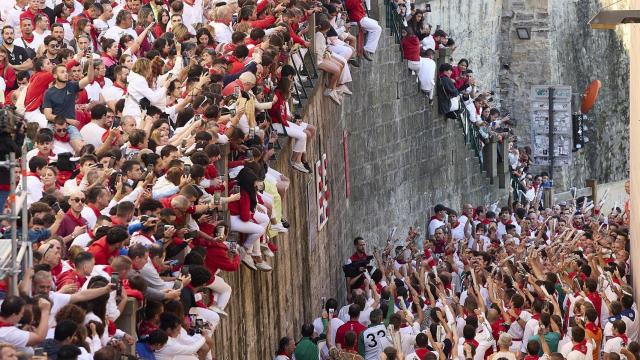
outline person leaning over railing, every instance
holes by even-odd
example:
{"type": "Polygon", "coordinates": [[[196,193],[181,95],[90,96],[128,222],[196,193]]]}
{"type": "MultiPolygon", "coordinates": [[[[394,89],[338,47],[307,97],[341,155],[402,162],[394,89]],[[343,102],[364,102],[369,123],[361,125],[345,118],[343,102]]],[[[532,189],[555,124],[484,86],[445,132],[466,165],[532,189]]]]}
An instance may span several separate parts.
{"type": "Polygon", "coordinates": [[[455,88],[454,83],[450,77],[452,72],[452,66],[447,63],[440,64],[439,73],[440,73],[438,87],[437,85],[438,99],[438,105],[440,113],[444,114],[449,118],[456,118],[455,111],[459,110],[459,100],[458,96],[460,95],[459,91],[455,88]]]}

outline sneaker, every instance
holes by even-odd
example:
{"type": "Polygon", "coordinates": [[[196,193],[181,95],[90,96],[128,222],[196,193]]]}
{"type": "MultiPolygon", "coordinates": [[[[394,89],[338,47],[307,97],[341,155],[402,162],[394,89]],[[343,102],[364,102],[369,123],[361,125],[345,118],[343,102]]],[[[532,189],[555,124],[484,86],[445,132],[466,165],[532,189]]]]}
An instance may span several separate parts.
{"type": "MultiPolygon", "coordinates": [[[[309,161],[303,161],[305,160],[301,161],[305,168],[310,172],[311,172],[311,168],[308,162],[309,161]]],[[[289,226],[284,226],[287,227],[289,226]]]]}
{"type": "Polygon", "coordinates": [[[288,233],[288,229],[287,229],[281,224],[272,224],[270,228],[275,231],[279,232],[280,233],[288,233]]]}
{"type": "Polygon", "coordinates": [[[263,271],[268,272],[272,270],[272,267],[269,265],[264,261],[258,263],[256,263],[256,267],[259,271],[263,271]]]}
{"type": "Polygon", "coordinates": [[[331,94],[332,90],[333,89],[326,88],[323,93],[324,96],[329,96],[331,94]]]}
{"type": "Polygon", "coordinates": [[[246,251],[243,247],[238,247],[241,260],[246,266],[253,270],[257,270],[256,266],[253,259],[246,251]]]}
{"type": "Polygon", "coordinates": [[[373,56],[373,53],[367,51],[363,51],[363,58],[367,60],[368,61],[373,61],[372,57],[370,56],[373,56]]]}
{"type": "Polygon", "coordinates": [[[309,173],[309,172],[304,166],[302,163],[292,163],[291,166],[295,169],[303,173],[309,173]]]}
{"type": "Polygon", "coordinates": [[[337,92],[338,91],[344,94],[351,95],[353,94],[350,90],[346,85],[342,84],[337,88],[337,92]]]}
{"type": "Polygon", "coordinates": [[[357,68],[360,67],[360,64],[358,60],[353,58],[349,60],[348,63],[353,66],[357,68]]]}
{"type": "Polygon", "coordinates": [[[226,312],[215,305],[211,305],[209,308],[209,309],[226,318],[228,315],[226,312]]]}
{"type": "Polygon", "coordinates": [[[265,256],[273,258],[275,255],[269,248],[266,244],[262,244],[261,245],[262,254],[265,256]],[[262,247],[262,245],[264,245],[264,247],[262,247]]]}
{"type": "Polygon", "coordinates": [[[290,226],[289,222],[286,219],[282,218],[281,217],[281,222],[283,227],[288,229],[290,226]]]}
{"type": "Polygon", "coordinates": [[[332,90],[329,94],[328,96],[335,102],[339,105],[341,105],[341,100],[340,96],[336,90],[332,90]]]}

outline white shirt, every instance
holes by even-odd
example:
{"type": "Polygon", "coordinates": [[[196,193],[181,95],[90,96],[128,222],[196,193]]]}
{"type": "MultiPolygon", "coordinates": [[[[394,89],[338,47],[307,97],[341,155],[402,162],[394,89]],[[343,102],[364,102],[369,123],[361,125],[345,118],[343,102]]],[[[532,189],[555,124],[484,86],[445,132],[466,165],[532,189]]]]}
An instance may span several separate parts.
{"type": "Polygon", "coordinates": [[[420,70],[418,74],[419,79],[420,83],[421,89],[426,91],[430,91],[432,94],[431,98],[433,98],[433,90],[435,85],[435,81],[436,65],[435,61],[429,58],[421,57],[420,62],[420,70]]]}
{"type": "Polygon", "coordinates": [[[98,38],[101,38],[108,29],[110,28],[109,23],[99,18],[93,19],[93,23],[94,27],[98,33],[98,38]]]}
{"type": "Polygon", "coordinates": [[[444,222],[436,218],[434,218],[429,222],[428,229],[428,236],[432,237],[434,235],[436,230],[442,226],[446,225],[445,224],[444,222]]]}
{"type": "Polygon", "coordinates": [[[179,359],[186,360],[198,360],[197,352],[201,346],[205,343],[205,338],[198,334],[195,334],[192,338],[192,343],[188,345],[180,342],[171,336],[164,347],[154,353],[157,360],[175,360],[179,359]]]}
{"type": "Polygon", "coordinates": [[[107,130],[92,121],[84,126],[80,131],[81,136],[86,143],[93,145],[97,149],[103,144],[102,137],[107,130]]]}
{"type": "Polygon", "coordinates": [[[104,99],[107,103],[109,102],[116,101],[123,97],[124,95],[124,90],[118,87],[114,86],[105,86],[101,91],[100,93],[104,99]]]}
{"type": "Polygon", "coordinates": [[[75,152],[73,148],[70,143],[71,142],[62,142],[55,139],[54,138],[53,148],[52,150],[54,154],[69,153],[75,154],[75,152]]]}
{"type": "MultiPolygon", "coordinates": [[[[72,242],[70,246],[79,246],[85,249],[87,249],[88,246],[92,239],[91,238],[87,233],[85,233],[76,237],[72,242]]],[[[86,208],[85,206],[85,208],[81,214],[82,217],[86,219],[85,215],[83,213],[86,208]]]]}
{"type": "Polygon", "coordinates": [[[431,49],[435,50],[435,41],[432,35],[429,35],[421,40],[421,46],[423,50],[431,49]]]}
{"type": "MultiPolygon", "coordinates": [[[[100,85],[97,81],[94,81],[94,82],[86,86],[85,89],[87,92],[88,97],[90,101],[98,102],[100,99],[100,94],[103,88],[100,85]]],[[[105,88],[111,88],[113,84],[113,83],[110,79],[106,78],[104,79],[105,83],[105,88]]]]}
{"type": "MultiPolygon", "coordinates": [[[[106,31],[104,32],[103,37],[112,39],[116,41],[119,41],[122,35],[127,34],[131,35],[134,39],[136,39],[138,35],[137,34],[132,28],[124,29],[116,25],[110,28],[106,31]]],[[[115,17],[115,13],[114,11],[114,15],[115,17]]]]}
{"type": "Polygon", "coordinates": [[[232,43],[232,37],[233,31],[229,25],[214,21],[209,24],[214,28],[215,32],[214,34],[215,38],[218,43],[223,43],[228,44],[232,43]]]}
{"type": "Polygon", "coordinates": [[[590,339],[587,343],[587,353],[585,354],[577,350],[573,350],[573,342],[569,341],[563,345],[559,347],[559,352],[564,356],[566,360],[593,360],[593,350],[594,346],[592,341],[590,339]]]}
{"type": "Polygon", "coordinates": [[[28,208],[32,203],[39,201],[43,196],[43,190],[44,192],[43,184],[40,179],[35,176],[27,176],[27,204],[28,208]]]}
{"type": "Polygon", "coordinates": [[[606,341],[604,345],[604,350],[603,348],[604,353],[615,353],[619,354],[621,359],[624,360],[626,359],[626,356],[622,355],[620,351],[624,346],[625,345],[621,337],[615,337],[606,341]]]}
{"type": "MultiPolygon", "coordinates": [[[[336,317],[335,317],[331,319],[331,332],[330,337],[331,343],[335,343],[335,338],[338,328],[344,324],[344,323],[340,318],[336,317]]],[[[317,334],[321,334],[325,331],[324,326],[322,320],[322,318],[316,318],[313,322],[314,329],[317,334]]]]}
{"type": "Polygon", "coordinates": [[[533,336],[534,332],[538,327],[539,320],[535,319],[533,317],[527,321],[525,325],[524,331],[522,339],[521,349],[520,349],[522,353],[527,353],[527,345],[530,337],[533,336]]]}
{"type": "Polygon", "coordinates": [[[70,303],[71,299],[71,294],[64,294],[56,292],[50,291],[49,294],[49,298],[52,302],[52,306],[50,314],[48,323],[50,328],[56,326],[55,316],[60,309],[70,303]]]}
{"type": "Polygon", "coordinates": [[[14,45],[16,44],[15,41],[21,34],[19,17],[27,8],[22,9],[14,5],[6,13],[6,17],[2,17],[6,20],[4,25],[9,25],[13,27],[14,31],[14,45]]]}
{"type": "Polygon", "coordinates": [[[0,327],[0,342],[10,344],[16,347],[18,351],[27,351],[27,344],[29,339],[30,333],[26,331],[19,329],[14,326],[9,326],[5,327],[0,327]]]}

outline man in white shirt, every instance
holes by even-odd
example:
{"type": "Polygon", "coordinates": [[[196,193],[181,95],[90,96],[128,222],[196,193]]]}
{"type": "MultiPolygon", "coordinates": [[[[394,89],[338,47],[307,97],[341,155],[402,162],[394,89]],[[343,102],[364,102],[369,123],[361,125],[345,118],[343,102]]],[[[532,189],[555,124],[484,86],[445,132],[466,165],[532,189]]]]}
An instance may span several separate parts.
{"type": "Polygon", "coordinates": [[[584,329],[577,326],[571,327],[571,340],[558,348],[559,352],[564,356],[566,360],[593,360],[593,352],[594,344],[586,338],[586,334],[584,329]]]}
{"type": "Polygon", "coordinates": [[[36,14],[33,34],[34,38],[33,42],[37,49],[44,44],[44,38],[52,33],[49,29],[49,19],[47,15],[43,13],[39,13],[41,14],[36,14]]]}
{"type": "Polygon", "coordinates": [[[422,90],[429,95],[429,99],[432,100],[435,92],[434,91],[436,71],[436,64],[433,59],[435,55],[435,51],[432,49],[429,49],[421,51],[420,64],[420,69],[418,73],[418,77],[421,89],[422,90]]]}
{"type": "Polygon", "coordinates": [[[80,131],[83,139],[87,144],[91,144],[97,149],[103,144],[102,137],[107,130],[105,127],[105,123],[107,120],[107,115],[108,109],[105,105],[101,104],[96,104],[91,110],[91,122],[85,125],[80,131]]]}
{"type": "Polygon", "coordinates": [[[429,223],[428,228],[428,234],[429,238],[433,237],[435,233],[436,229],[437,229],[445,225],[445,219],[447,211],[447,208],[441,204],[437,204],[434,208],[434,215],[429,223]]]}
{"type": "Polygon", "coordinates": [[[130,72],[128,68],[119,64],[114,67],[114,73],[115,81],[112,86],[106,86],[101,90],[100,95],[102,99],[110,109],[115,109],[116,102],[125,96],[127,84],[127,78],[130,72]]]}
{"type": "Polygon", "coordinates": [[[132,13],[127,10],[121,10],[116,17],[116,25],[110,28],[104,33],[103,37],[112,39],[118,42],[123,34],[127,34],[131,35],[134,39],[137,38],[137,34],[132,27],[133,21],[132,13]]]}
{"type": "Polygon", "coordinates": [[[44,189],[43,184],[40,179],[47,165],[47,160],[41,157],[35,156],[29,160],[29,173],[27,176],[27,206],[29,206],[33,203],[38,201],[42,198],[44,189]]]}
{"type": "Polygon", "coordinates": [[[95,29],[98,34],[98,38],[101,38],[104,33],[111,27],[112,23],[111,21],[113,17],[113,10],[112,6],[110,2],[100,2],[103,10],[99,17],[93,20],[93,25],[95,29]]]}
{"type": "Polygon", "coordinates": [[[51,303],[43,298],[40,298],[37,305],[40,310],[40,319],[38,327],[32,332],[25,331],[20,329],[15,326],[22,318],[24,313],[26,304],[25,300],[17,296],[8,296],[2,303],[0,307],[0,320],[4,325],[0,327],[0,343],[4,343],[9,344],[15,347],[20,351],[27,351],[27,347],[37,345],[45,339],[47,333],[51,307],[51,303]]]}
{"type": "Polygon", "coordinates": [[[612,323],[613,331],[613,338],[607,340],[604,346],[603,352],[604,352],[604,360],[609,360],[610,354],[614,353],[620,355],[620,360],[626,360],[626,356],[622,355],[619,350],[628,345],[629,341],[626,335],[626,323],[622,320],[617,320],[612,323]]]}
{"type": "MultiPolygon", "coordinates": [[[[165,312],[161,314],[160,321],[160,329],[166,332],[169,337],[165,346],[155,352],[155,358],[158,360],[167,360],[179,358],[185,360],[198,360],[198,351],[205,346],[206,338],[199,334],[194,334],[191,338],[191,342],[188,344],[178,341],[177,339],[180,335],[182,328],[181,324],[182,322],[178,316],[172,313],[165,312]]],[[[205,334],[208,330],[204,329],[203,331],[205,334]]]]}
{"type": "MultiPolygon", "coordinates": [[[[5,21],[4,26],[8,25],[12,27],[15,31],[15,36],[18,37],[20,36],[20,15],[26,10],[27,6],[27,0],[16,0],[13,5],[7,8],[6,12],[2,12],[2,17],[5,21]]],[[[11,4],[11,1],[7,1],[6,4],[11,4]]]]}
{"type": "Polygon", "coordinates": [[[215,39],[218,43],[223,44],[228,44],[232,43],[232,38],[233,30],[230,26],[232,19],[232,13],[230,8],[226,5],[217,8],[216,13],[216,20],[210,23],[211,26],[214,27],[215,33],[215,39]]]}

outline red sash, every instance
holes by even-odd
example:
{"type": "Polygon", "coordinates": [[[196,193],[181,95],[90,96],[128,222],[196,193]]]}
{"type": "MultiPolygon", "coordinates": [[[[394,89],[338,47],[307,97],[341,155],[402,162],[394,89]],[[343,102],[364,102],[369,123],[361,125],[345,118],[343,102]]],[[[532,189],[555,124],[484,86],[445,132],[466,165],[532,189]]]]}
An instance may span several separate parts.
{"type": "Polygon", "coordinates": [[[573,351],[579,351],[585,355],[586,355],[588,350],[587,345],[587,341],[585,338],[584,340],[578,343],[573,345],[572,350],[573,351]]]}

